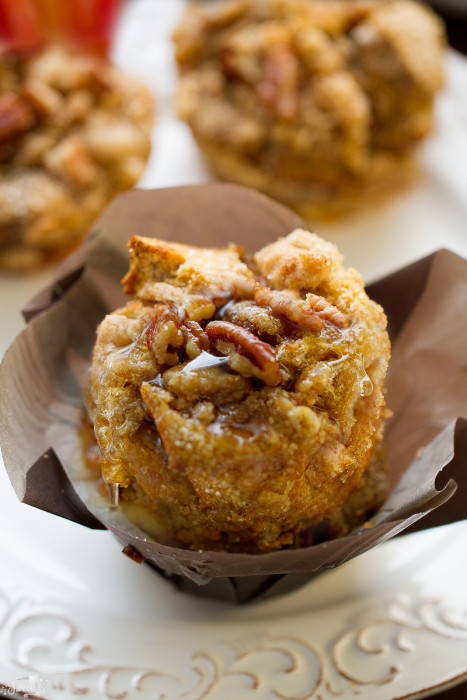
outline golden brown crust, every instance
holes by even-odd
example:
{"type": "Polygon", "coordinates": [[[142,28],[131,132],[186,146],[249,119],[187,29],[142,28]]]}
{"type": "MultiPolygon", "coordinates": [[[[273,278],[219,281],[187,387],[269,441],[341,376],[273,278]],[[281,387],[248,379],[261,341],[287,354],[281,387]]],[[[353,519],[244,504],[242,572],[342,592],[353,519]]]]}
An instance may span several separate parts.
{"type": "Polygon", "coordinates": [[[27,59],[2,59],[0,63],[0,266],[9,269],[29,269],[67,252],[87,233],[88,227],[115,194],[134,185],[144,169],[150,148],[150,135],[153,118],[153,100],[146,88],[122,75],[104,60],[70,54],[58,48],[49,48],[42,53],[27,59]]]}
{"type": "Polygon", "coordinates": [[[412,155],[416,145],[431,129],[434,99],[442,83],[443,32],[441,24],[430,10],[411,0],[388,0],[360,2],[353,0],[269,0],[237,2],[218,2],[216,6],[192,3],[173,36],[181,72],[177,103],[180,117],[188,122],[200,147],[219,176],[260,190],[296,208],[304,217],[333,215],[354,208],[363,199],[370,199],[405,184],[413,176],[412,155]]]}
{"type": "MultiPolygon", "coordinates": [[[[226,250],[202,249],[156,240],[132,238],[131,289],[144,296],[107,316],[98,330],[91,372],[87,406],[102,455],[102,472],[107,481],[139,494],[168,531],[193,547],[265,551],[297,542],[297,535],[336,513],[361,481],[381,432],[384,378],[390,353],[384,312],[367,297],[359,274],[344,267],[336,249],[310,233],[298,230],[257,252],[256,264],[264,278],[276,280],[279,289],[252,281],[253,273],[232,246],[226,250]],[[306,306],[313,314],[313,303],[320,322],[310,327],[300,322],[306,306]],[[203,297],[210,314],[195,319],[203,297]],[[307,280],[303,274],[314,260],[317,267],[307,280]],[[247,291],[250,298],[239,299],[239,290],[247,291]]],[[[374,506],[377,489],[371,490],[374,506]]]]}

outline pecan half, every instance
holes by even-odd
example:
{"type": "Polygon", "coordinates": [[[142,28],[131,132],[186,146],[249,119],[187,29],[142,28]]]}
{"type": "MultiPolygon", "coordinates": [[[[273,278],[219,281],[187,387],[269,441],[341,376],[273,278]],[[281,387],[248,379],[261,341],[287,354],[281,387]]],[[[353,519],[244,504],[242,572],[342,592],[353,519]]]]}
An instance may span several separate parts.
{"type": "Polygon", "coordinates": [[[276,314],[313,332],[319,332],[323,328],[326,321],[340,327],[347,327],[348,319],[335,307],[322,297],[312,294],[308,294],[305,301],[296,297],[285,291],[273,290],[258,283],[250,280],[239,279],[234,282],[233,293],[236,298],[251,299],[259,306],[268,306],[276,314]]]}
{"type": "Polygon", "coordinates": [[[262,79],[258,86],[258,94],[266,105],[278,116],[285,119],[293,119],[297,116],[298,108],[298,95],[299,63],[297,58],[289,47],[284,44],[277,44],[268,51],[265,59],[262,79]]]}
{"type": "Polygon", "coordinates": [[[160,365],[168,365],[173,366],[179,362],[179,358],[174,348],[180,347],[184,341],[184,336],[181,330],[181,323],[176,310],[172,305],[163,303],[155,305],[153,318],[146,331],[146,341],[149,348],[154,354],[157,361],[160,365]]]}
{"type": "Polygon", "coordinates": [[[29,104],[21,99],[15,94],[5,94],[0,96],[0,144],[5,143],[11,139],[17,138],[28,131],[35,124],[35,116],[33,111],[29,104]]]}
{"type": "Polygon", "coordinates": [[[216,345],[219,350],[223,351],[222,344],[232,345],[237,353],[247,359],[254,369],[251,374],[261,379],[270,386],[276,386],[282,382],[282,376],[279,364],[275,356],[274,351],[270,345],[260,340],[251,332],[241,327],[226,321],[211,321],[206,327],[206,334],[216,345]]]}

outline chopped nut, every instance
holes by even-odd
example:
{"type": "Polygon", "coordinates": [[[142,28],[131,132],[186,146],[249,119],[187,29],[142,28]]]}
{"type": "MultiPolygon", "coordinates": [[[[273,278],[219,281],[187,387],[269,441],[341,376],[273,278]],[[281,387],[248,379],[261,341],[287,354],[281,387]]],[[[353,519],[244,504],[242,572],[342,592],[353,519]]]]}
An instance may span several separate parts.
{"type": "Polygon", "coordinates": [[[52,133],[47,133],[35,130],[24,137],[21,149],[18,149],[14,156],[14,164],[18,166],[28,166],[37,164],[42,162],[44,155],[51,151],[55,144],[55,139],[52,133]]]}
{"type": "Polygon", "coordinates": [[[266,342],[279,341],[284,335],[285,330],[283,321],[267,307],[263,307],[256,304],[251,299],[228,303],[222,313],[222,320],[228,321],[245,328],[253,333],[266,342]]]}
{"type": "Polygon", "coordinates": [[[55,90],[43,82],[37,79],[31,78],[24,83],[21,93],[24,98],[29,102],[36,113],[40,117],[46,117],[55,112],[59,109],[63,100],[59,92],[55,90]]]}
{"type": "Polygon", "coordinates": [[[207,27],[212,30],[213,29],[223,28],[229,25],[238,19],[247,9],[248,5],[245,0],[231,0],[219,5],[215,3],[206,9],[204,18],[207,27]]]}
{"type": "Polygon", "coordinates": [[[189,358],[193,359],[199,355],[203,351],[209,351],[210,347],[210,341],[208,336],[201,326],[196,321],[184,320],[183,324],[186,338],[186,342],[185,349],[189,358]]]}
{"type": "Polygon", "coordinates": [[[83,138],[89,151],[96,160],[103,163],[113,162],[117,159],[125,159],[146,153],[147,147],[147,141],[146,134],[139,126],[128,121],[117,121],[113,118],[111,113],[101,113],[95,115],[87,126],[86,130],[83,134],[83,138]]]}
{"type": "Polygon", "coordinates": [[[147,344],[154,354],[159,364],[172,366],[178,363],[179,359],[175,350],[169,348],[178,348],[184,343],[184,337],[181,329],[181,322],[174,307],[168,304],[156,304],[154,308],[154,316],[146,331],[146,338],[147,344]]]}
{"type": "Polygon", "coordinates": [[[306,299],[309,304],[311,310],[319,315],[323,319],[333,324],[338,327],[347,327],[349,324],[347,317],[334,306],[328,302],[325,298],[314,294],[310,293],[306,295],[306,299]]]}
{"type": "Polygon", "coordinates": [[[70,181],[74,184],[80,187],[86,187],[93,183],[97,177],[97,170],[82,142],[76,137],[70,137],[60,143],[44,157],[44,162],[48,170],[70,181]]]}
{"type": "MultiPolygon", "coordinates": [[[[252,333],[241,327],[229,322],[223,321],[212,321],[206,327],[206,333],[210,339],[216,343],[226,343],[233,346],[236,351],[245,358],[259,371],[253,373],[270,386],[275,386],[281,383],[282,379],[281,371],[273,350],[270,345],[260,340],[252,333]]],[[[223,350],[222,344],[218,349],[223,350]]]]}
{"type": "Polygon", "coordinates": [[[32,127],[35,122],[35,118],[34,113],[29,104],[14,94],[5,94],[0,96],[0,145],[10,140],[18,137],[25,133],[32,127]]]}
{"type": "Polygon", "coordinates": [[[64,129],[68,129],[75,124],[86,121],[93,106],[92,96],[84,90],[78,90],[68,94],[62,108],[54,118],[54,123],[64,129]]]}
{"type": "Polygon", "coordinates": [[[122,549],[122,553],[126,555],[126,556],[134,561],[138,564],[143,564],[145,560],[144,556],[134,547],[131,545],[127,545],[122,549]]]}
{"type": "Polygon", "coordinates": [[[102,70],[101,66],[95,65],[90,65],[88,71],[86,83],[86,88],[98,99],[103,95],[111,90],[111,84],[109,81],[109,76],[102,70]]]}
{"type": "Polygon", "coordinates": [[[257,88],[261,99],[280,117],[286,119],[294,119],[298,112],[298,91],[299,63],[297,58],[285,44],[278,44],[270,49],[265,59],[263,77],[257,88]]]}
{"type": "Polygon", "coordinates": [[[234,283],[234,294],[237,298],[252,299],[260,306],[268,306],[275,313],[313,332],[319,332],[327,321],[339,327],[344,327],[348,325],[348,320],[339,310],[322,297],[314,294],[308,294],[305,301],[286,291],[273,290],[258,283],[250,280],[240,279],[234,283]]]}
{"type": "Polygon", "coordinates": [[[4,164],[10,161],[14,158],[15,154],[15,147],[13,141],[8,141],[5,143],[0,143],[0,164],[4,164]]]}
{"type": "Polygon", "coordinates": [[[268,306],[275,313],[314,332],[318,332],[324,327],[324,320],[308,309],[302,299],[291,296],[290,293],[272,290],[254,282],[240,280],[234,284],[234,295],[238,298],[252,299],[260,306],[268,306]]]}

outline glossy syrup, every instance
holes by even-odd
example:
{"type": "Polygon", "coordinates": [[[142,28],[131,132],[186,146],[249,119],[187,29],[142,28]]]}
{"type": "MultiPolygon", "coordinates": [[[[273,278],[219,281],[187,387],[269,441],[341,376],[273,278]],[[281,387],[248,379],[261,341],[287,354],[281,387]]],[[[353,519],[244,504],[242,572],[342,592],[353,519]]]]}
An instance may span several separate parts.
{"type": "Polygon", "coordinates": [[[113,482],[106,481],[106,485],[109,493],[110,507],[115,509],[119,504],[120,488],[119,484],[111,483],[113,482]]]}
{"type": "Polygon", "coordinates": [[[228,357],[221,357],[215,356],[203,350],[200,355],[194,359],[189,362],[181,371],[184,372],[189,372],[204,369],[221,365],[228,365],[228,357]]]}
{"type": "Polygon", "coordinates": [[[371,379],[368,375],[365,367],[364,360],[363,356],[360,356],[361,369],[360,378],[360,397],[366,397],[371,395],[373,391],[373,383],[371,379]]]}
{"type": "Polygon", "coordinates": [[[373,391],[373,383],[371,379],[365,371],[364,376],[360,380],[360,397],[366,397],[371,395],[373,391]]]}

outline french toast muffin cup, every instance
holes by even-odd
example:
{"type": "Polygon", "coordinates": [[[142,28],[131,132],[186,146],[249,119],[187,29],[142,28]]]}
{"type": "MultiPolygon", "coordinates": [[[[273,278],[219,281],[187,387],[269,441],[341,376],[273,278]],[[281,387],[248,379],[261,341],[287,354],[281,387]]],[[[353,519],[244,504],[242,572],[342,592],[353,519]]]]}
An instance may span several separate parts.
{"type": "Polygon", "coordinates": [[[255,188],[288,205],[308,220],[329,219],[347,215],[399,192],[413,182],[417,174],[416,149],[432,130],[434,102],[443,82],[443,52],[445,41],[442,23],[432,11],[413,0],[337,0],[331,3],[324,0],[226,0],[213,4],[190,2],[173,36],[176,59],[181,70],[176,102],[180,118],[187,122],[202,153],[215,174],[222,179],[255,188]]]}
{"type": "Polygon", "coordinates": [[[460,350],[467,340],[466,312],[462,301],[467,283],[467,261],[447,251],[438,252],[370,285],[367,293],[386,310],[393,351],[387,383],[387,403],[393,414],[385,430],[384,451],[390,487],[389,495],[374,517],[345,536],[310,546],[259,553],[191,550],[162,533],[157,539],[146,532],[120,508],[111,508],[108,499],[99,494],[96,479],[85,463],[82,440],[83,393],[87,382],[96,328],[105,315],[125,303],[120,281],[128,269],[127,242],[136,231],[148,236],[193,245],[223,247],[233,240],[251,252],[304,225],[297,215],[264,196],[237,185],[215,184],[150,191],[134,191],[118,196],[96,224],[95,233],[61,267],[59,277],[23,310],[29,324],[7,351],[0,370],[4,398],[0,407],[0,431],[5,465],[19,500],[91,528],[111,530],[131,558],[152,565],[159,573],[183,591],[240,604],[285,593],[402,532],[450,523],[466,518],[467,474],[465,468],[467,445],[467,382],[460,350]]]}
{"type": "Polygon", "coordinates": [[[154,115],[154,99],[149,90],[137,80],[125,75],[104,58],[77,53],[59,46],[51,45],[29,56],[0,55],[0,269],[12,272],[26,272],[62,258],[80,243],[94,221],[116,194],[133,186],[140,178],[149,156],[154,115]]]}

